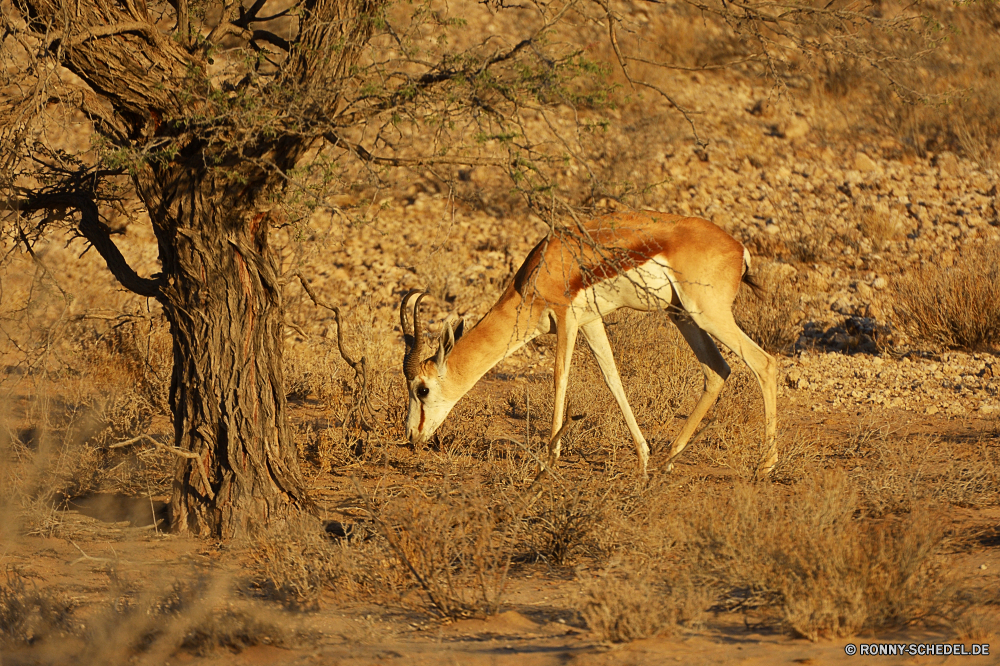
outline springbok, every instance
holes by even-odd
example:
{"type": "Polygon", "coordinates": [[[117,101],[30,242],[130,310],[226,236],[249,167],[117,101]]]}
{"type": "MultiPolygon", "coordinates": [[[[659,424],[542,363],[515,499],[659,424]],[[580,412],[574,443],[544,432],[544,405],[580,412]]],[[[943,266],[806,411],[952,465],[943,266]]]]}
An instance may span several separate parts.
{"type": "Polygon", "coordinates": [[[645,478],[649,449],[626,398],[602,318],[622,306],[642,311],[665,309],[701,363],[705,378],[704,391],[669,449],[668,471],[719,394],[731,371],[711,335],[743,359],[757,378],[764,398],[766,458],[757,469],[762,477],[776,465],[776,362],[737,326],[731,308],[741,283],[758,288],[749,275],[750,255],[740,243],[712,222],[698,218],[652,212],[610,214],[583,224],[579,235],[553,234],[539,243],[529,254],[499,300],[474,328],[463,335],[464,321],[456,329],[446,324],[435,355],[421,361],[423,341],[418,308],[425,294],[415,290],[405,294],[400,306],[400,317],[406,348],[403,369],[410,395],[406,425],[409,441],[417,447],[434,433],[460,398],[493,366],[542,333],[557,334],[554,380],[555,399],[548,455],[548,468],[558,460],[569,372],[578,330],[582,332],[626,421],[637,450],[640,474],[645,478]],[[406,311],[414,297],[412,331],[407,328],[406,311]]]}

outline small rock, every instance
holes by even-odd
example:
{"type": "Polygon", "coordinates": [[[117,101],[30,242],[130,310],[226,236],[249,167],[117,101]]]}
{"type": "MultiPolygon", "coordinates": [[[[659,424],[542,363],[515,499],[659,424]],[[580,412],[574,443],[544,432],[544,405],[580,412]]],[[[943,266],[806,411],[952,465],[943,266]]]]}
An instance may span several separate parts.
{"type": "Polygon", "coordinates": [[[985,402],[981,402],[978,408],[979,412],[984,415],[991,415],[995,414],[1000,413],[1000,407],[985,402]]]}
{"type": "Polygon", "coordinates": [[[830,306],[831,310],[841,314],[849,315],[852,311],[852,307],[849,299],[845,297],[839,297],[832,302],[830,306]]]}
{"type": "Polygon", "coordinates": [[[926,414],[930,415],[934,415],[938,413],[939,411],[938,407],[935,405],[931,405],[926,408],[925,413],[926,414]]]}
{"type": "Polygon", "coordinates": [[[768,234],[772,235],[776,235],[780,232],[780,228],[778,224],[774,223],[770,223],[765,226],[765,230],[768,234]]]}
{"type": "Polygon", "coordinates": [[[865,154],[861,152],[856,154],[854,162],[854,167],[857,171],[866,172],[874,172],[880,170],[879,166],[869,157],[865,154]]]}
{"type": "Polygon", "coordinates": [[[779,126],[779,131],[782,136],[787,139],[792,140],[798,139],[806,136],[811,130],[809,123],[802,118],[796,116],[779,126]]]}
{"type": "Polygon", "coordinates": [[[949,151],[944,151],[936,156],[933,163],[939,168],[942,174],[954,176],[958,175],[959,169],[959,161],[956,155],[949,151]]]}
{"type": "Polygon", "coordinates": [[[881,290],[886,288],[888,284],[887,280],[883,277],[879,276],[873,280],[871,285],[874,289],[881,290]]]}

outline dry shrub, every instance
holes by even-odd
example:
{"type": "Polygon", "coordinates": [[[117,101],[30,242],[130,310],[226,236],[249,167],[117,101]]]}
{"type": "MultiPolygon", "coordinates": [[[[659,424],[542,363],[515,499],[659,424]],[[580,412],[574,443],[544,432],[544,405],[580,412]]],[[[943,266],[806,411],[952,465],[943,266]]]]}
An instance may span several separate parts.
{"type": "MultiPolygon", "coordinates": [[[[793,237],[785,239],[781,244],[786,248],[791,259],[802,263],[811,264],[828,260],[834,252],[837,243],[843,242],[831,228],[820,222],[816,227],[802,229],[793,237]]],[[[761,254],[763,256],[776,256],[779,252],[772,251],[761,254]]],[[[767,245],[767,236],[757,243],[758,247],[762,244],[767,245]]]]}
{"type": "Polygon", "coordinates": [[[594,543],[609,526],[619,490],[617,484],[606,478],[594,480],[591,476],[573,483],[569,483],[548,479],[539,497],[525,517],[525,529],[530,553],[524,559],[535,561],[544,561],[555,566],[565,566],[572,563],[576,556],[585,551],[591,552],[604,550],[594,543]]]}
{"type": "Polygon", "coordinates": [[[953,74],[948,77],[948,88],[939,85],[937,99],[916,101],[903,99],[887,90],[876,98],[883,107],[881,116],[889,127],[905,145],[915,148],[917,153],[921,154],[951,151],[963,157],[973,160],[984,169],[994,169],[1000,162],[1000,101],[1000,93],[995,82],[974,71],[967,71],[957,76],[953,74]]]}
{"type": "Polygon", "coordinates": [[[905,229],[904,223],[897,211],[892,209],[886,204],[881,201],[871,205],[862,206],[858,216],[859,224],[859,229],[863,237],[868,239],[875,250],[881,251],[892,241],[900,239],[905,229]]]}
{"type": "Polygon", "coordinates": [[[66,402],[62,413],[43,420],[41,425],[21,430],[21,438],[11,442],[9,449],[13,472],[3,493],[5,502],[18,513],[21,528],[29,534],[51,535],[61,523],[60,513],[70,501],[95,493],[107,493],[131,496],[150,496],[163,493],[170,487],[174,458],[169,454],[149,446],[143,441],[136,441],[128,448],[111,448],[100,443],[105,437],[99,433],[108,431],[88,405],[66,402]]]}
{"type": "Polygon", "coordinates": [[[739,478],[750,479],[755,477],[759,466],[766,457],[763,438],[764,432],[763,401],[756,378],[745,366],[739,365],[731,374],[715,407],[715,412],[709,424],[705,425],[706,441],[701,444],[693,444],[699,448],[692,452],[695,456],[705,459],[714,466],[731,469],[739,478]]]}
{"type": "Polygon", "coordinates": [[[73,609],[72,602],[58,594],[46,589],[40,589],[33,583],[29,586],[22,575],[8,570],[6,583],[0,585],[0,644],[33,644],[41,640],[53,638],[66,633],[70,628],[70,615],[73,609]]]}
{"type": "MultiPolygon", "coordinates": [[[[652,446],[678,411],[693,403],[700,394],[704,377],[694,355],[665,312],[641,313],[620,309],[605,320],[609,339],[626,394],[637,421],[652,446]]],[[[570,413],[574,417],[587,417],[575,422],[563,439],[563,457],[570,458],[577,454],[604,462],[606,474],[622,467],[630,471],[636,466],[633,441],[618,407],[582,337],[577,342],[567,395],[570,413]]],[[[507,415],[524,421],[532,443],[532,451],[543,450],[548,438],[554,399],[550,374],[548,378],[535,377],[526,382],[525,389],[510,393],[507,402],[507,415]]],[[[554,356],[554,336],[544,336],[533,343],[534,347],[554,356]]],[[[491,420],[479,430],[488,442],[494,431],[491,420]]],[[[512,462],[530,467],[534,462],[516,455],[512,462]]],[[[489,417],[504,416],[494,409],[489,417]]]]}
{"type": "Polygon", "coordinates": [[[996,492],[1000,479],[1000,453],[989,439],[971,445],[938,437],[926,439],[911,437],[887,437],[880,440],[865,468],[856,475],[867,514],[876,516],[909,511],[914,507],[929,502],[945,502],[952,505],[977,508],[997,505],[1000,500],[996,492]]]}
{"type": "Polygon", "coordinates": [[[919,31],[891,33],[891,38],[907,55],[889,66],[892,77],[873,76],[871,68],[859,67],[858,59],[830,56],[824,78],[826,91],[844,99],[831,102],[846,112],[863,132],[876,123],[894,134],[904,149],[923,155],[951,151],[975,160],[984,168],[995,168],[1000,155],[1000,90],[997,85],[997,73],[1000,66],[997,4],[990,2],[975,2],[958,5],[942,2],[922,3],[919,10],[926,18],[926,25],[946,26],[948,30],[947,43],[941,42],[944,47],[924,51],[918,37],[919,31]]]}
{"type": "Polygon", "coordinates": [[[397,561],[382,543],[367,539],[371,534],[361,534],[361,529],[349,539],[332,540],[313,519],[289,520],[283,525],[273,527],[254,540],[251,582],[265,598],[275,599],[287,608],[299,610],[319,610],[324,592],[337,589],[337,598],[341,601],[398,589],[402,584],[397,561]]]}
{"type": "Polygon", "coordinates": [[[405,491],[377,506],[370,500],[365,500],[372,518],[379,527],[389,546],[426,596],[432,608],[442,616],[452,618],[489,615],[497,612],[504,590],[511,557],[510,543],[517,525],[500,507],[493,506],[481,487],[471,483],[453,485],[446,479],[444,483],[426,493],[417,489],[405,491]]]}
{"type": "MultiPolygon", "coordinates": [[[[607,320],[607,331],[630,405],[652,448],[663,435],[666,425],[671,423],[677,413],[690,409],[702,391],[704,376],[695,356],[680,333],[664,312],[640,313],[620,311],[607,320]]],[[[594,452],[606,452],[609,442],[628,447],[631,463],[634,459],[634,445],[612,396],[605,386],[595,362],[587,355],[587,371],[579,373],[579,383],[571,397],[574,405],[587,406],[588,413],[595,414],[598,403],[609,416],[603,427],[593,430],[588,448],[594,452]]],[[[584,439],[583,434],[570,434],[578,440],[584,439]]]]}
{"type": "Polygon", "coordinates": [[[676,621],[671,609],[664,606],[662,592],[647,578],[603,576],[586,587],[577,603],[578,609],[591,631],[602,641],[620,643],[650,637],[673,628],[676,621]]]}
{"type": "Polygon", "coordinates": [[[300,424],[296,437],[300,455],[321,473],[357,466],[363,463],[387,463],[396,447],[387,443],[399,439],[407,402],[399,365],[401,349],[395,347],[391,321],[380,315],[371,297],[359,299],[341,312],[343,354],[338,344],[338,328],[333,314],[307,300],[295,313],[295,317],[302,325],[295,328],[303,339],[290,343],[285,356],[286,384],[290,401],[305,403],[319,403],[327,413],[317,422],[300,424]]]}
{"type": "Polygon", "coordinates": [[[959,257],[953,266],[946,267],[931,263],[917,271],[905,274],[895,281],[892,295],[895,314],[900,326],[913,340],[945,347],[970,350],[995,349],[1000,345],[1000,243],[964,245],[959,257]]]}
{"type": "Polygon", "coordinates": [[[694,628],[703,625],[706,609],[712,604],[714,595],[709,586],[700,584],[686,571],[674,571],[669,577],[659,579],[647,573],[636,575],[633,571],[616,574],[607,572],[585,585],[576,600],[577,608],[589,628],[601,641],[619,643],[660,635],[675,633],[680,626],[694,628]]]}
{"type": "Polygon", "coordinates": [[[734,304],[734,316],[739,326],[747,335],[768,352],[775,353],[785,351],[798,339],[799,327],[792,315],[799,306],[800,295],[791,278],[794,271],[782,264],[772,263],[764,263],[753,269],[754,277],[763,289],[759,294],[746,287],[741,288],[734,304]]]}
{"type": "Polygon", "coordinates": [[[996,440],[987,436],[975,443],[973,450],[965,455],[957,455],[955,451],[947,451],[946,462],[938,477],[929,480],[929,489],[936,491],[935,498],[959,506],[976,508],[1000,504],[1000,495],[996,491],[1000,486],[1000,448],[996,447],[996,440]]]}
{"type": "Polygon", "coordinates": [[[995,612],[991,614],[987,611],[971,611],[965,613],[952,624],[952,628],[959,640],[975,642],[986,642],[997,636],[998,618],[995,612]]]}
{"type": "Polygon", "coordinates": [[[944,618],[953,610],[949,588],[935,561],[943,540],[941,521],[928,509],[898,521],[863,522],[857,518],[858,498],[843,474],[831,472],[805,482],[789,497],[781,498],[772,486],[737,485],[732,496],[722,500],[705,500],[688,514],[685,525],[693,558],[745,605],[782,624],[789,632],[814,640],[944,618]]]}
{"type": "Polygon", "coordinates": [[[19,393],[25,396],[6,420],[11,460],[16,471],[4,493],[6,501],[20,509],[22,527],[32,534],[50,534],[60,523],[59,512],[68,500],[100,491],[135,496],[165,493],[171,485],[175,458],[136,437],[150,433],[158,417],[165,424],[167,386],[170,374],[170,343],[166,327],[156,318],[139,320],[129,315],[120,315],[121,322],[101,332],[78,325],[73,330],[77,335],[73,352],[62,359],[66,367],[61,373],[26,372],[19,393]]]}

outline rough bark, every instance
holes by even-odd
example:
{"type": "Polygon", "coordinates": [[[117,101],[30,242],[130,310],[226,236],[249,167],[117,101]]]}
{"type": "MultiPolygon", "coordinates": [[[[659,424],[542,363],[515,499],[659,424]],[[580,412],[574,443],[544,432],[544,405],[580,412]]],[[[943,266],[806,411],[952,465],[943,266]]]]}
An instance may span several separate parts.
{"type": "Polygon", "coordinates": [[[139,190],[154,216],[154,228],[159,242],[162,271],[160,300],[172,328],[174,365],[170,395],[176,446],[199,457],[178,459],[171,504],[173,529],[226,539],[254,533],[255,528],[309,506],[292,439],[287,426],[282,362],[283,314],[278,270],[268,247],[268,214],[256,196],[274,187],[261,173],[248,173],[243,187],[232,187],[235,165],[210,168],[196,162],[160,170],[148,169],[138,176],[139,190]]]}

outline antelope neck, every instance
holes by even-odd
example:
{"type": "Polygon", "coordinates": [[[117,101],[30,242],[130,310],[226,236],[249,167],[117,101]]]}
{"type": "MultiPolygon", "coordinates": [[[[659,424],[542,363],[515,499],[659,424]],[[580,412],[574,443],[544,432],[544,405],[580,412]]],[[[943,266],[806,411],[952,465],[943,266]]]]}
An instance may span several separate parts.
{"type": "Polygon", "coordinates": [[[466,393],[485,373],[502,360],[519,349],[526,343],[529,332],[534,328],[530,309],[513,289],[508,289],[499,302],[468,332],[457,341],[446,362],[448,366],[447,374],[449,379],[453,379],[452,397],[456,400],[466,393]]]}

